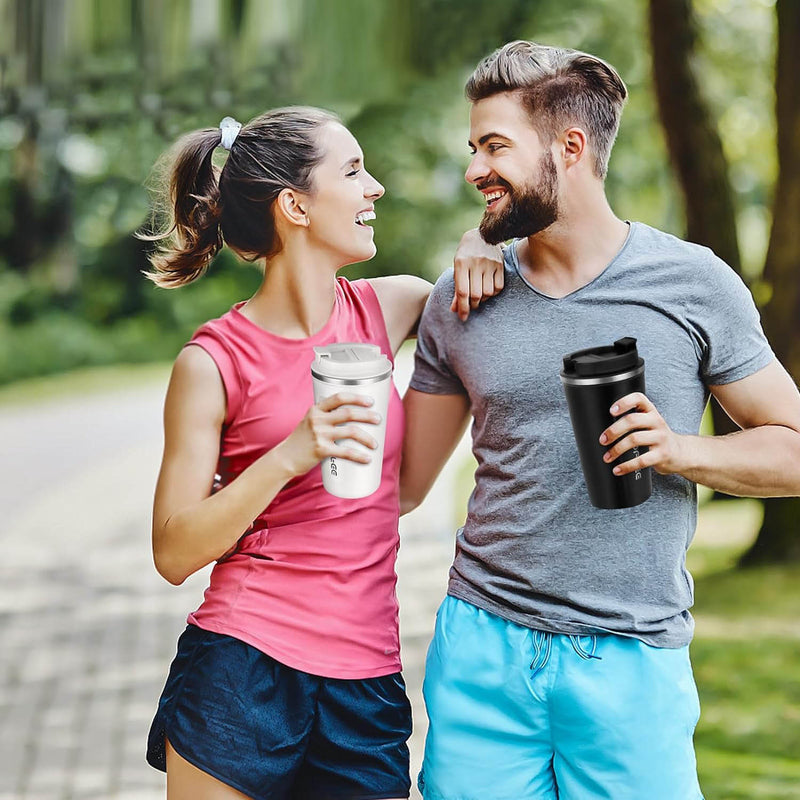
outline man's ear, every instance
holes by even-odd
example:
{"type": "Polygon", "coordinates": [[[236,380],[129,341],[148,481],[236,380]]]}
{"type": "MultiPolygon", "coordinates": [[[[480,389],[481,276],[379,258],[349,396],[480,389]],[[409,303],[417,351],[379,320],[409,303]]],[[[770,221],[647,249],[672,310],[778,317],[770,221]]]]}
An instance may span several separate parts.
{"type": "Polygon", "coordinates": [[[304,227],[308,227],[310,223],[308,212],[308,196],[291,188],[284,188],[276,198],[275,205],[276,212],[282,216],[288,224],[304,227]]]}
{"type": "Polygon", "coordinates": [[[563,132],[560,143],[565,166],[569,167],[578,163],[588,156],[588,145],[586,133],[581,127],[571,127],[563,132]]]}

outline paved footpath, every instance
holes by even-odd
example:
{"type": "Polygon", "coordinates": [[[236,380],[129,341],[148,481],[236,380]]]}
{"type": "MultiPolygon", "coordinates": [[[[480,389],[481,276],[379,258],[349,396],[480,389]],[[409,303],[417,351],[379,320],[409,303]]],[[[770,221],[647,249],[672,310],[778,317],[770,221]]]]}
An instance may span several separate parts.
{"type": "MultiPolygon", "coordinates": [[[[206,568],[179,587],[169,586],[153,569],[150,553],[150,506],[161,450],[161,411],[165,382],[130,391],[101,393],[85,398],[44,401],[28,408],[0,407],[0,440],[3,444],[4,468],[0,491],[4,515],[0,536],[0,800],[154,800],[164,797],[165,777],[144,762],[146,733],[187,613],[199,604],[209,575],[206,568]]],[[[426,502],[401,522],[402,542],[398,566],[404,667],[415,714],[415,732],[410,743],[414,776],[420,764],[425,722],[420,692],[425,651],[430,638],[435,610],[444,594],[458,510],[453,507],[453,475],[469,451],[465,439],[426,502]]],[[[410,355],[405,352],[398,361],[397,384],[404,389],[410,370],[410,355]]]]}

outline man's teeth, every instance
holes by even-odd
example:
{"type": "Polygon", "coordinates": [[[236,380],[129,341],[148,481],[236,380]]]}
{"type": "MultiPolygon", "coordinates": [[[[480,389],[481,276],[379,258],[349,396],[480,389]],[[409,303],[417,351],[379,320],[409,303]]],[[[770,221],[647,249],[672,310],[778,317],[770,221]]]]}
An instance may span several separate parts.
{"type": "Polygon", "coordinates": [[[485,194],[486,202],[488,204],[500,198],[506,194],[506,191],[500,190],[485,194]]]}
{"type": "Polygon", "coordinates": [[[361,225],[365,225],[367,221],[373,220],[377,217],[373,211],[360,212],[356,217],[356,223],[361,225]]]}

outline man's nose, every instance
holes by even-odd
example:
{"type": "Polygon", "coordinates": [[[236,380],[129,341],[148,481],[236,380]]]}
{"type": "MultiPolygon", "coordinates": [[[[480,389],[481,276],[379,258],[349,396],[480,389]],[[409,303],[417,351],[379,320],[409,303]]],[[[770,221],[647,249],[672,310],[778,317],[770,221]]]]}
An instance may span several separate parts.
{"type": "Polygon", "coordinates": [[[465,173],[465,180],[472,184],[478,184],[488,173],[483,157],[480,153],[475,153],[472,158],[468,167],[465,173]]]}

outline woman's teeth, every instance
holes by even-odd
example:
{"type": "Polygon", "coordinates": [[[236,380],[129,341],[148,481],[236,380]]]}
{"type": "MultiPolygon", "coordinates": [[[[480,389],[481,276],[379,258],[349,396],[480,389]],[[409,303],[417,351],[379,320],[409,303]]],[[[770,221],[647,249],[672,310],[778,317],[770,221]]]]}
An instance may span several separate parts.
{"type": "Polygon", "coordinates": [[[376,218],[376,214],[372,211],[360,212],[356,217],[356,223],[360,225],[366,225],[367,222],[376,218]]]}

